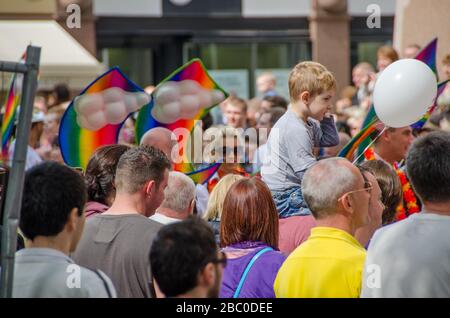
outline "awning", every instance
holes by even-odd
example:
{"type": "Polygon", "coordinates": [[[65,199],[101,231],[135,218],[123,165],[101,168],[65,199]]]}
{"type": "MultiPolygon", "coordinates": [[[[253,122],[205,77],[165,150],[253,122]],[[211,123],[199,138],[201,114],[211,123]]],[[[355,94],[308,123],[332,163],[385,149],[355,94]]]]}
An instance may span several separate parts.
{"type": "Polygon", "coordinates": [[[5,61],[18,61],[22,55],[26,50],[27,45],[31,44],[42,48],[41,53],[39,79],[38,89],[51,89],[57,83],[65,83],[69,86],[71,90],[78,90],[84,88],[99,75],[105,71],[105,67],[55,21],[36,21],[14,20],[0,21],[0,60],[5,61]]]}

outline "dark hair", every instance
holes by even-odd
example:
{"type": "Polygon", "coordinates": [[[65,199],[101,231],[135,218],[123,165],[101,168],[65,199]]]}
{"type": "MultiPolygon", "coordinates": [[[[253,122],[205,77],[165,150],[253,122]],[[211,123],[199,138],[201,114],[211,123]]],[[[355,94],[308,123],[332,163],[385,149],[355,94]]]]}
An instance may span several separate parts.
{"type": "Polygon", "coordinates": [[[347,134],[347,135],[351,136],[351,131],[349,125],[344,121],[337,121],[335,125],[338,132],[342,132],[347,134]]]}
{"type": "Polygon", "coordinates": [[[202,122],[203,126],[202,127],[203,131],[205,131],[210,128],[213,124],[213,118],[210,112],[209,112],[202,118],[202,122]]]}
{"type": "Polygon", "coordinates": [[[150,253],[150,260],[152,273],[161,291],[168,297],[172,297],[180,295],[189,291],[197,286],[198,273],[209,263],[217,259],[217,246],[215,240],[213,231],[205,221],[195,216],[191,216],[182,222],[173,223],[163,227],[158,233],[153,242],[150,253]]]}
{"type": "Polygon", "coordinates": [[[117,165],[121,155],[131,148],[127,145],[115,144],[113,145],[108,145],[98,148],[90,158],[86,168],[85,177],[88,195],[88,201],[95,201],[109,206],[108,199],[113,198],[115,193],[114,180],[117,165]]]}
{"type": "Polygon", "coordinates": [[[220,241],[222,247],[237,243],[247,241],[259,241],[278,249],[278,237],[279,233],[278,226],[278,213],[270,191],[266,184],[257,178],[245,178],[234,183],[225,196],[221,218],[220,241]]]}
{"type": "Polygon", "coordinates": [[[25,236],[31,240],[38,236],[54,236],[60,233],[67,222],[69,214],[73,208],[78,208],[78,215],[82,215],[85,203],[87,198],[86,187],[82,176],[74,170],[68,167],[53,161],[48,161],[33,167],[27,171],[25,178],[21,211],[20,224],[20,228],[25,236]]]}
{"type": "Polygon", "coordinates": [[[57,84],[54,88],[54,92],[56,99],[56,104],[57,104],[71,100],[70,99],[70,93],[69,89],[67,85],[63,83],[59,83],[61,84],[57,84]]]}
{"type": "Polygon", "coordinates": [[[165,169],[171,169],[171,163],[163,151],[151,146],[140,146],[129,149],[121,156],[117,165],[115,180],[116,189],[120,189],[130,194],[135,193],[147,182],[154,179],[157,187],[162,180],[163,180],[165,169]]]}
{"type": "Polygon", "coordinates": [[[271,96],[265,96],[263,99],[263,101],[267,101],[267,102],[271,103],[271,108],[274,107],[280,107],[284,109],[285,110],[287,110],[287,107],[288,103],[286,99],[281,96],[275,95],[271,96]]]}
{"type": "Polygon", "coordinates": [[[388,164],[382,160],[370,160],[362,163],[361,166],[375,176],[382,193],[382,202],[385,207],[382,214],[382,224],[384,225],[392,223],[395,220],[396,210],[398,206],[402,201],[403,196],[401,182],[395,170],[388,164]]]}
{"type": "Polygon", "coordinates": [[[450,200],[450,132],[437,131],[418,138],[412,145],[407,155],[406,160],[407,175],[409,178],[413,188],[422,202],[446,202],[450,200]]]}

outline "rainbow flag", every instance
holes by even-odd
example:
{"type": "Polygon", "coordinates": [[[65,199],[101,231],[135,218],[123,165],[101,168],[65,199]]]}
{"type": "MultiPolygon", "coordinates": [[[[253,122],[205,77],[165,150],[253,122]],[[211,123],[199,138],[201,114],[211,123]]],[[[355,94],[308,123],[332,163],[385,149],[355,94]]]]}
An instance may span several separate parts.
{"type": "MultiPolygon", "coordinates": [[[[60,148],[62,156],[66,164],[73,167],[80,167],[85,169],[91,156],[98,147],[111,144],[116,144],[118,140],[120,130],[125,120],[119,124],[109,124],[102,128],[96,131],[88,130],[80,127],[77,122],[77,114],[74,108],[74,99],[70,104],[63,116],[60,124],[59,137],[60,148]]],[[[92,82],[87,88],[82,91],[80,95],[96,93],[112,87],[117,87],[129,92],[143,92],[143,89],[138,86],[125,76],[118,67],[114,67],[92,82]]]]}
{"type": "Polygon", "coordinates": [[[439,97],[443,92],[445,89],[446,85],[449,81],[449,79],[446,80],[438,84],[437,89],[437,94],[433,104],[428,110],[427,112],[420,120],[410,126],[414,129],[419,129],[423,127],[428,120],[430,116],[434,111],[437,107],[437,101],[439,97]]]}
{"type": "Polygon", "coordinates": [[[430,43],[419,52],[415,58],[416,59],[423,62],[429,66],[433,72],[437,75],[436,61],[437,43],[438,39],[434,38],[430,43]]]}
{"type": "MultiPolygon", "coordinates": [[[[363,145],[364,142],[367,142],[366,148],[370,144],[371,140],[370,136],[376,131],[376,126],[379,122],[378,118],[375,117],[356,135],[345,145],[343,149],[339,152],[338,157],[343,157],[349,159],[347,160],[353,161],[353,156],[356,150],[363,145]]],[[[364,147],[362,150],[358,152],[357,156],[359,156],[358,160],[358,163],[364,159],[361,155],[365,149],[364,147]]]]}
{"type": "Polygon", "coordinates": [[[7,163],[9,159],[8,151],[14,126],[16,115],[17,110],[20,103],[21,96],[21,92],[16,88],[20,85],[18,83],[21,79],[16,72],[12,77],[10,85],[8,91],[6,101],[4,114],[3,115],[1,131],[2,137],[2,162],[7,163]]]}
{"type": "MultiPolygon", "coordinates": [[[[217,105],[211,105],[199,111],[194,118],[187,120],[181,119],[169,124],[165,124],[157,121],[153,116],[151,112],[154,105],[154,97],[151,102],[143,107],[139,112],[136,124],[136,138],[138,143],[147,130],[157,127],[163,127],[173,131],[179,128],[183,128],[188,131],[192,132],[196,121],[201,119],[209,112],[211,108],[217,105]]],[[[193,59],[181,67],[176,70],[158,85],[155,90],[164,83],[168,81],[173,81],[177,82],[185,80],[193,80],[197,82],[205,89],[210,90],[214,89],[222,91],[225,97],[228,97],[228,93],[221,88],[209,75],[200,59],[193,59]]],[[[188,145],[188,140],[184,138],[178,142],[181,151],[182,163],[174,163],[174,170],[182,172],[189,176],[197,183],[204,183],[220,168],[220,163],[214,163],[204,169],[196,170],[194,166],[190,161],[185,150],[188,145]]]]}

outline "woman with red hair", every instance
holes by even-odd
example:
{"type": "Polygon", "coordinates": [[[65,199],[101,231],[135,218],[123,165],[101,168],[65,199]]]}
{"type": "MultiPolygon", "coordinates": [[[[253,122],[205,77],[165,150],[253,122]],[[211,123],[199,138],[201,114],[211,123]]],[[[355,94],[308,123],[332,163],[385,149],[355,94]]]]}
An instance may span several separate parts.
{"type": "Polygon", "coordinates": [[[227,266],[224,271],[220,297],[229,298],[275,298],[273,284],[278,271],[285,259],[284,255],[278,251],[278,238],[279,234],[278,223],[278,214],[269,189],[259,178],[245,178],[234,183],[225,197],[222,211],[220,241],[228,260],[227,266]]]}

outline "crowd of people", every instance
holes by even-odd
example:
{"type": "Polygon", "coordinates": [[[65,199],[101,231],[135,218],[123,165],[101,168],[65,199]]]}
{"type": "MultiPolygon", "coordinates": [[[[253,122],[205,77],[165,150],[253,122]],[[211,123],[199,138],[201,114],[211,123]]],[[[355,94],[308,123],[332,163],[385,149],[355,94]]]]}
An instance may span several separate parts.
{"type": "MultiPolygon", "coordinates": [[[[133,116],[128,118],[122,129],[118,144],[97,148],[83,172],[64,165],[58,146],[58,127],[69,100],[68,90],[58,86],[48,100],[37,96],[29,141],[19,235],[25,242],[16,253],[13,292],[14,297],[196,297],[246,298],[333,297],[450,297],[450,288],[448,256],[450,252],[450,84],[438,100],[439,107],[422,129],[416,131],[410,127],[389,128],[380,123],[375,131],[375,144],[364,153],[364,162],[358,165],[336,155],[360,129],[372,103],[372,92],[379,73],[400,57],[392,47],[384,46],[377,51],[377,74],[371,64],[362,61],[352,71],[354,86],[345,87],[336,97],[336,80],[326,67],[316,62],[301,62],[292,69],[289,78],[289,101],[277,94],[275,77],[267,72],[256,79],[259,95],[248,101],[232,95],[202,119],[202,130],[215,129],[223,134],[220,143],[212,143],[213,152],[198,167],[214,162],[221,162],[220,169],[204,184],[196,184],[189,176],[173,170],[174,162],[172,154],[178,145],[170,130],[161,127],[148,130],[136,145],[133,116]],[[239,132],[254,127],[258,133],[257,142],[243,138],[239,132]]],[[[414,44],[405,50],[403,57],[413,57],[421,48],[414,44]]],[[[450,54],[443,61],[446,76],[450,79],[450,54]]]]}

